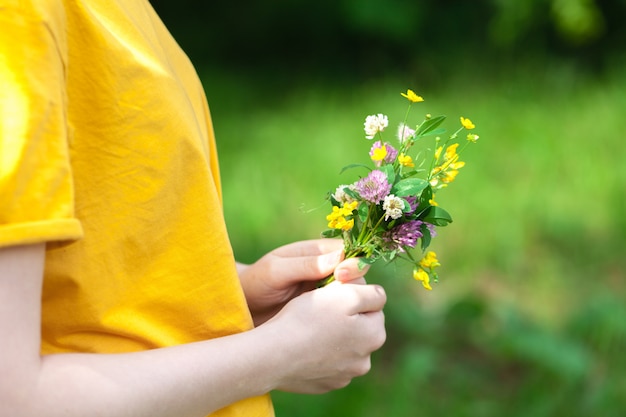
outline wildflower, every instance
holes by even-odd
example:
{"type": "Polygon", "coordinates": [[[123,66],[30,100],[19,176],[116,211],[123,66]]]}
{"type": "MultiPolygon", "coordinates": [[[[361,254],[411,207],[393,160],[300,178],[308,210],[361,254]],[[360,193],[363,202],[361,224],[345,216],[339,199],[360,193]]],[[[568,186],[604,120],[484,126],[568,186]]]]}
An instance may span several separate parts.
{"type": "MultiPolygon", "coordinates": [[[[435,195],[433,194],[431,199],[429,199],[429,204],[432,206],[438,206],[438,204],[435,200],[435,195]]],[[[431,186],[433,186],[434,188],[433,182],[431,179],[431,186]]],[[[437,181],[435,178],[435,183],[436,185],[437,181]]]]}
{"type": "Polygon", "coordinates": [[[351,216],[358,205],[357,201],[345,204],[340,208],[336,206],[333,206],[332,211],[326,218],[329,221],[328,226],[329,228],[338,229],[345,231],[351,230],[354,226],[354,219],[348,219],[345,217],[351,216]]]}
{"type": "Polygon", "coordinates": [[[411,156],[406,155],[403,153],[401,153],[398,157],[398,161],[400,164],[401,165],[405,167],[414,167],[415,165],[411,156]]]}
{"type": "Polygon", "coordinates": [[[422,102],[424,101],[424,99],[413,91],[409,89],[408,89],[406,95],[405,93],[401,93],[402,96],[408,99],[411,103],[422,102]]]}
{"type": "Polygon", "coordinates": [[[364,125],[364,130],[366,134],[366,139],[373,139],[377,133],[382,132],[388,125],[388,117],[382,114],[372,115],[367,116],[364,125]]]}
{"type": "Polygon", "coordinates": [[[415,280],[421,281],[424,288],[428,290],[432,290],[432,288],[430,284],[430,277],[428,273],[422,269],[420,268],[415,268],[413,272],[413,276],[415,280]]]}
{"type": "Polygon", "coordinates": [[[415,135],[415,130],[410,128],[405,124],[401,123],[398,128],[397,134],[398,140],[402,143],[403,143],[411,138],[415,135]]]}
{"type": "Polygon", "coordinates": [[[454,180],[458,174],[459,171],[456,169],[451,169],[446,171],[445,171],[441,178],[441,182],[444,184],[448,184],[454,181],[454,180]]]}
{"type": "Polygon", "coordinates": [[[391,194],[384,198],[382,207],[385,212],[385,218],[386,222],[390,218],[395,220],[403,216],[403,212],[404,206],[404,202],[401,198],[397,197],[391,194]]]}
{"type": "Polygon", "coordinates": [[[353,190],[354,188],[354,184],[348,185],[343,184],[339,186],[338,186],[335,192],[332,196],[335,200],[336,201],[343,204],[353,202],[354,200],[352,197],[345,192],[345,188],[347,188],[353,190]]]}
{"type": "Polygon", "coordinates": [[[392,185],[388,181],[387,177],[381,170],[374,170],[368,174],[368,176],[358,181],[355,187],[355,191],[365,200],[371,203],[377,204],[384,199],[384,197],[388,195],[392,185]]]}
{"type": "Polygon", "coordinates": [[[423,235],[420,229],[423,222],[419,220],[413,220],[403,223],[386,232],[382,236],[383,240],[386,247],[391,250],[397,250],[404,253],[406,247],[412,248],[416,246],[417,242],[423,235]]]}
{"type": "Polygon", "coordinates": [[[440,266],[440,264],[437,258],[436,253],[432,251],[428,251],[426,254],[419,263],[420,266],[425,269],[431,269],[431,270],[439,266],[440,266]]]}
{"type": "MultiPolygon", "coordinates": [[[[442,188],[446,186],[454,180],[458,174],[458,170],[464,166],[466,162],[458,161],[459,157],[457,153],[458,142],[447,147],[444,154],[444,162],[432,169],[430,184],[432,188],[442,188]]],[[[436,152],[437,159],[439,159],[442,150],[441,146],[436,152]]]]}
{"type": "Polygon", "coordinates": [[[382,143],[381,141],[377,141],[372,146],[369,154],[372,160],[375,164],[378,167],[382,165],[382,162],[389,163],[393,163],[398,153],[396,149],[388,143],[382,143]]]}
{"type": "Polygon", "coordinates": [[[351,201],[353,202],[343,204],[342,209],[341,209],[343,214],[346,216],[351,215],[354,210],[358,207],[358,201],[351,201]]]}
{"type": "Polygon", "coordinates": [[[387,155],[387,150],[384,144],[383,146],[380,141],[377,141],[372,147],[370,151],[370,156],[373,162],[375,162],[376,166],[380,166],[382,161],[384,160],[387,155]]]}
{"type": "Polygon", "coordinates": [[[464,118],[465,117],[460,117],[460,121],[462,125],[465,129],[470,130],[475,128],[475,126],[470,119],[464,118]]]}
{"type": "Polygon", "coordinates": [[[455,143],[447,147],[444,155],[444,159],[449,162],[452,162],[458,159],[457,149],[459,144],[455,143]]]}
{"type": "Polygon", "coordinates": [[[479,135],[474,134],[470,133],[467,135],[467,139],[469,142],[476,143],[479,138],[479,135]]]}

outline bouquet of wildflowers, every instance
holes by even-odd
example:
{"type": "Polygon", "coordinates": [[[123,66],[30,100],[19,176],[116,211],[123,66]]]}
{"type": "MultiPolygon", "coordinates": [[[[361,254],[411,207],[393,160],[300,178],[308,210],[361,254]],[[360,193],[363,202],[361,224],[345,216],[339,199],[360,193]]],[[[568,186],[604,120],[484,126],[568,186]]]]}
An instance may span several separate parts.
{"type": "MultiPolygon", "coordinates": [[[[407,122],[412,105],[425,100],[410,89],[401,94],[409,103],[404,121],[400,124],[397,133],[397,148],[384,140],[383,133],[388,126],[388,117],[382,114],[367,116],[364,125],[366,139],[375,140],[369,152],[373,167],[357,164],[350,165],[345,168],[365,167],[370,173],[349,185],[340,185],[329,197],[333,211],[326,217],[329,229],[323,232],[324,237],[343,236],[346,258],[359,257],[361,264],[372,264],[380,259],[389,262],[401,257],[414,265],[413,275],[428,291],[432,289],[430,282],[437,282],[438,276],[435,270],[440,264],[434,251],[426,251],[436,233],[436,228],[445,226],[452,222],[451,215],[435,201],[436,193],[453,182],[465,162],[459,161],[459,154],[470,143],[475,143],[479,136],[470,132],[475,127],[471,120],[460,116],[460,127],[445,140],[440,137],[445,131],[441,126],[446,117],[426,115],[419,125],[410,126],[407,122]],[[468,131],[463,146],[459,150],[458,136],[464,130],[468,131]],[[426,137],[434,137],[434,143],[428,144],[426,137]],[[414,254],[418,249],[421,253],[419,257],[414,254]]],[[[319,283],[323,286],[335,279],[332,275],[319,283]]]]}

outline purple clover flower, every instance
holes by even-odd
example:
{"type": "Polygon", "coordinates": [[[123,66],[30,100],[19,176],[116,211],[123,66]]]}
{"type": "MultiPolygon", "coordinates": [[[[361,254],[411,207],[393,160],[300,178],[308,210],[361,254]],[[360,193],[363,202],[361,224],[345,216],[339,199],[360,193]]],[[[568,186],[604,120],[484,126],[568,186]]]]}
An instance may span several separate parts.
{"type": "Polygon", "coordinates": [[[412,248],[416,246],[418,239],[422,237],[423,235],[420,229],[423,222],[419,220],[412,220],[395,227],[382,235],[385,246],[391,250],[398,250],[401,252],[405,252],[404,247],[408,247],[412,248]]]}
{"type": "Polygon", "coordinates": [[[410,211],[406,214],[410,214],[414,213],[419,205],[419,202],[416,196],[408,196],[403,198],[408,202],[410,207],[410,211]]]}
{"type": "Polygon", "coordinates": [[[371,171],[368,176],[360,180],[356,183],[355,190],[363,199],[371,203],[377,204],[383,200],[389,193],[392,187],[387,178],[386,174],[379,170],[371,171]]]}

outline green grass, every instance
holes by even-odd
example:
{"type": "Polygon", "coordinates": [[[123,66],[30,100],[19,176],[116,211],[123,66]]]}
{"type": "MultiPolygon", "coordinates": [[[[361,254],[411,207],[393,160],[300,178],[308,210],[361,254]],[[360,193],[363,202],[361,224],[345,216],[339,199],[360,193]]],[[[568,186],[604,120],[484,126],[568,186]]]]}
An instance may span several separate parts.
{"type": "Polygon", "coordinates": [[[424,291],[403,266],[376,266],[367,277],[386,286],[390,298],[386,309],[389,341],[374,357],[373,371],[342,390],[322,396],[303,396],[275,393],[278,416],[504,416],[618,416],[626,406],[626,311],[624,307],[626,260],[626,150],[623,137],[626,126],[626,77],[620,74],[598,78],[584,76],[569,67],[545,67],[477,75],[466,71],[437,90],[397,78],[341,85],[307,81],[256,87],[247,76],[205,75],[204,80],[212,109],[220,154],[227,222],[238,259],[250,262],[277,246],[295,240],[314,238],[325,228],[326,193],[341,183],[353,182],[358,171],[338,172],[349,163],[366,163],[370,143],[363,138],[362,124],[366,115],[381,112],[388,114],[391,126],[401,121],[407,106],[398,93],[412,87],[427,100],[415,106],[412,114],[416,119],[424,112],[449,115],[446,125],[452,130],[461,114],[474,120],[480,140],[461,157],[467,162],[454,183],[437,195],[439,203],[451,212],[455,222],[441,231],[431,244],[442,262],[441,279],[432,292],[424,291]]]}

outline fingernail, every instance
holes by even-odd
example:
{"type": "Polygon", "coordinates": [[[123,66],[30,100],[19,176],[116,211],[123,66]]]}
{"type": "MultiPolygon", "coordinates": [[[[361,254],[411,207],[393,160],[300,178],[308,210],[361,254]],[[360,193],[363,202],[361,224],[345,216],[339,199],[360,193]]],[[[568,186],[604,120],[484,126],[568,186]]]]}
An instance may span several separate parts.
{"type": "Polygon", "coordinates": [[[337,268],[334,273],[335,277],[338,281],[345,281],[349,278],[348,274],[349,274],[348,270],[344,268],[337,268]]]}

